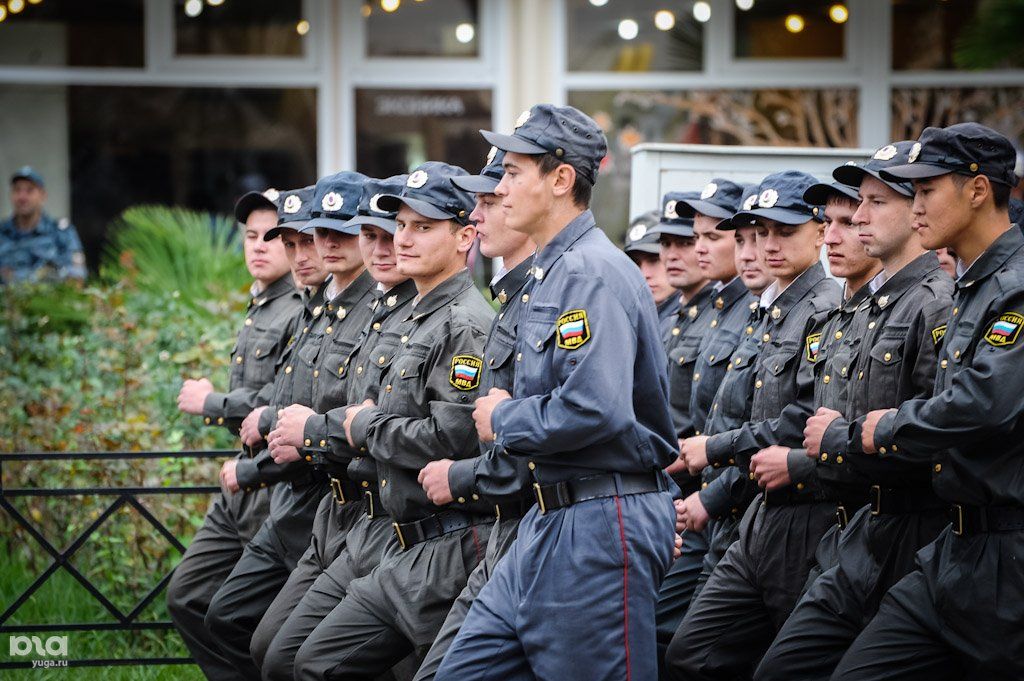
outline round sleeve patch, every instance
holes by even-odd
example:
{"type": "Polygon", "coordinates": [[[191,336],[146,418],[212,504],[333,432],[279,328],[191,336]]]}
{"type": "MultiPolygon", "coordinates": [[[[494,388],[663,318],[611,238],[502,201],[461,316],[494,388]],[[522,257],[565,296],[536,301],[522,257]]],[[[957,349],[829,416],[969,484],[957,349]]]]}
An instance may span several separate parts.
{"type": "Polygon", "coordinates": [[[471,355],[455,355],[452,360],[452,365],[449,380],[450,384],[458,390],[467,391],[475,389],[480,386],[480,381],[483,364],[482,358],[471,355]]]}
{"type": "Polygon", "coordinates": [[[557,347],[568,350],[576,350],[592,338],[586,311],[581,309],[567,311],[560,315],[556,322],[557,337],[556,342],[557,347]]]}

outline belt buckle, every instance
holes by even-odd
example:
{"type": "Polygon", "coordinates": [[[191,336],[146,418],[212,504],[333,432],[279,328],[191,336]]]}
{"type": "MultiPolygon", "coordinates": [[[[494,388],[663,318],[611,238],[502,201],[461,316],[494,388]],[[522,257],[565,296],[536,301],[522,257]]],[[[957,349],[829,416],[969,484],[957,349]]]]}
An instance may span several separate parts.
{"type": "Polygon", "coordinates": [[[373,497],[373,493],[367,489],[364,493],[364,497],[367,504],[367,508],[366,512],[367,516],[371,518],[375,517],[375,513],[373,497]]]}
{"type": "Polygon", "coordinates": [[[845,529],[849,521],[847,512],[844,505],[841,503],[837,504],[836,513],[837,523],[840,529],[845,529]]]}
{"type": "Polygon", "coordinates": [[[398,522],[393,522],[392,525],[402,550],[407,550],[406,542],[400,526],[398,522]]]}
{"type": "Polygon", "coordinates": [[[496,520],[500,521],[501,519],[501,505],[496,503],[494,507],[495,511],[496,520]]]}
{"type": "Polygon", "coordinates": [[[882,494],[880,485],[872,485],[870,489],[872,507],[871,512],[871,516],[879,516],[880,514],[882,494]]]}
{"type": "Polygon", "coordinates": [[[330,484],[335,501],[340,504],[343,504],[347,503],[342,486],[341,482],[339,479],[331,477],[330,480],[330,484]]]}
{"type": "Polygon", "coordinates": [[[534,481],[533,485],[533,489],[538,505],[541,515],[545,515],[547,510],[545,504],[542,490],[540,484],[534,481]]]}
{"type": "Polygon", "coordinates": [[[955,516],[952,520],[952,530],[955,535],[960,536],[964,535],[964,523],[963,506],[959,504],[953,504],[951,510],[954,512],[955,516]]]}

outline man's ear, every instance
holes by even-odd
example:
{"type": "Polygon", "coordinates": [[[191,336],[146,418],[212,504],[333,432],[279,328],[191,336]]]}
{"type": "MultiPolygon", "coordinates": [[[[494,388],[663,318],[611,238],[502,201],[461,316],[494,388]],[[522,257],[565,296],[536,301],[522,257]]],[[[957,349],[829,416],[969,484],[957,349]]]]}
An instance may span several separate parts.
{"type": "Polygon", "coordinates": [[[455,232],[459,253],[468,253],[472,247],[477,235],[476,227],[472,224],[461,226],[455,232]]]}
{"type": "Polygon", "coordinates": [[[563,163],[550,173],[552,180],[552,189],[555,196],[560,197],[567,195],[571,195],[576,179],[576,172],[575,168],[568,164],[563,163]]]}
{"type": "Polygon", "coordinates": [[[971,204],[973,208],[978,208],[982,206],[992,193],[991,179],[984,175],[976,175],[967,183],[969,186],[971,204]]]}

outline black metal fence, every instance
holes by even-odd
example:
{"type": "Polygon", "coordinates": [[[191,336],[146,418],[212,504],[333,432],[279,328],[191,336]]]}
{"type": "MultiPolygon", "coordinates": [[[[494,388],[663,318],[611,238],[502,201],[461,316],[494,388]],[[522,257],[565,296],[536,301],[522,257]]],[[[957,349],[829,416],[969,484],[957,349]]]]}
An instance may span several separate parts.
{"type": "MultiPolygon", "coordinates": [[[[23,634],[76,631],[156,631],[174,629],[171,621],[140,621],[139,617],[163,590],[173,574],[173,570],[169,572],[127,612],[118,607],[103,595],[93,582],[80,572],[69,560],[106,521],[124,506],[130,506],[176,549],[183,554],[186,548],[173,533],[140,502],[139,496],[210,494],[221,491],[218,486],[147,486],[48,488],[10,488],[5,485],[4,466],[10,462],[135,460],[158,459],[201,459],[226,458],[237,454],[232,450],[177,452],[115,452],[81,453],[73,452],[0,454],[0,506],[50,557],[52,562],[0,615],[0,633],[23,634]],[[10,625],[6,624],[17,610],[55,574],[62,568],[90,593],[116,621],[110,622],[41,623],[10,625]],[[29,520],[10,503],[12,499],[22,497],[66,497],[91,495],[111,500],[102,512],[62,549],[47,540],[29,520]]],[[[65,666],[151,665],[187,664],[194,662],[188,657],[133,657],[114,659],[68,659],[65,666]]],[[[0,662],[0,670],[32,667],[32,661],[0,662]]]]}

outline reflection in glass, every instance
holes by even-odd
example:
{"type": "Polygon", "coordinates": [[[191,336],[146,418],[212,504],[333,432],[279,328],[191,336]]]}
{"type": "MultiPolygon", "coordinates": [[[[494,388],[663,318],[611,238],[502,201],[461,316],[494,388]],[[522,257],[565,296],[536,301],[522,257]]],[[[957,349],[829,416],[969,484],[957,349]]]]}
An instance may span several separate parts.
{"type": "Polygon", "coordinates": [[[1016,12],[1005,12],[1004,3],[993,2],[985,3],[978,0],[958,0],[954,2],[936,2],[932,0],[892,0],[892,65],[894,70],[934,70],[1020,68],[1024,67],[1024,50],[1021,38],[1024,33],[1024,5],[1019,4],[1016,12]]]}
{"type": "Polygon", "coordinates": [[[472,174],[483,168],[489,147],[479,134],[478,129],[489,129],[492,124],[492,94],[490,90],[404,90],[360,89],[356,91],[357,170],[371,176],[382,177],[403,173],[428,160],[441,160],[464,168],[472,174]]]}
{"type": "Polygon", "coordinates": [[[108,0],[104,2],[45,2],[37,4],[25,2],[22,10],[15,14],[8,12],[4,21],[0,23],[0,65],[20,66],[140,67],[144,66],[144,45],[143,0],[108,0]]]}
{"type": "Polygon", "coordinates": [[[223,0],[218,5],[200,0],[175,0],[174,12],[176,51],[177,55],[194,55],[289,57],[300,57],[303,53],[303,38],[310,29],[309,21],[302,17],[302,0],[223,0]]]}
{"type": "Polygon", "coordinates": [[[1024,87],[962,87],[958,88],[905,88],[893,89],[891,93],[892,140],[917,139],[925,127],[932,126],[942,127],[965,121],[974,121],[993,128],[1010,138],[1019,149],[1024,149],[1024,109],[1021,105],[1024,100],[1024,87]]]}
{"type": "Polygon", "coordinates": [[[361,11],[366,22],[366,48],[368,57],[474,57],[479,55],[478,28],[479,9],[477,0],[365,0],[361,11]]]}
{"type": "Polygon", "coordinates": [[[845,54],[845,27],[851,11],[856,11],[856,3],[831,0],[813,0],[797,3],[787,0],[758,0],[746,11],[737,8],[734,13],[735,57],[754,59],[842,59],[845,54]]]}
{"type": "Polygon", "coordinates": [[[788,146],[857,147],[858,94],[856,89],[768,89],[763,90],[703,90],[679,92],[647,91],[570,91],[567,102],[594,117],[608,137],[609,147],[594,194],[594,210],[600,224],[614,239],[621,239],[628,224],[631,148],[643,142],[788,146]]]}
{"type": "Polygon", "coordinates": [[[659,71],[700,71],[703,67],[703,24],[694,17],[694,2],[669,3],[671,8],[659,0],[638,0],[629,3],[611,2],[598,5],[588,0],[567,0],[567,63],[569,71],[629,71],[636,72],[659,71]]]}

